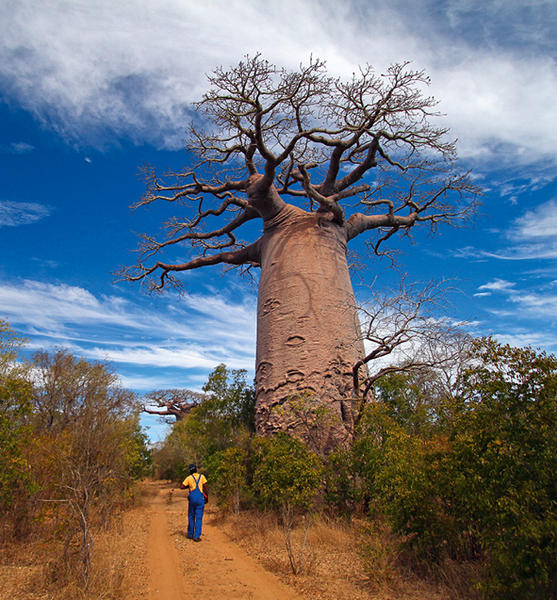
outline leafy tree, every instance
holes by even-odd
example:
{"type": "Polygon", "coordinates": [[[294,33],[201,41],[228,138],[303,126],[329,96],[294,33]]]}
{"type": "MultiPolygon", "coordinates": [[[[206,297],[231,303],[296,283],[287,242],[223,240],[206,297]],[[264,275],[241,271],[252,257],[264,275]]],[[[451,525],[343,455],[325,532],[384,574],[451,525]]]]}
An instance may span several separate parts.
{"type": "Polygon", "coordinates": [[[197,405],[191,409],[185,417],[174,424],[162,447],[156,452],[154,459],[157,471],[163,476],[173,480],[178,480],[183,477],[186,463],[194,461],[200,466],[214,454],[236,446],[247,447],[254,427],[254,392],[252,387],[247,384],[245,370],[230,370],[224,365],[218,365],[211,373],[203,389],[205,393],[197,405]]]}
{"type": "Polygon", "coordinates": [[[308,390],[336,414],[337,429],[329,441],[330,448],[344,442],[353,432],[352,398],[354,391],[354,365],[365,356],[346,257],[347,243],[364,234],[370,249],[379,256],[385,242],[397,234],[409,235],[415,225],[429,225],[434,231],[440,223],[458,223],[474,211],[475,186],[455,162],[455,144],[446,137],[447,129],[436,125],[436,101],[422,92],[430,81],[423,71],[412,70],[407,63],[393,65],[380,75],[367,65],[347,81],[327,74],[323,61],[313,60],[294,71],[278,68],[256,55],[227,70],[218,67],[209,78],[211,88],[196,106],[198,113],[187,147],[200,161],[187,170],[162,179],[151,168],[146,168],[147,191],[138,206],[164,200],[186,208],[167,223],[165,239],[144,235],[138,265],[121,271],[121,276],[131,281],[148,281],[154,290],[178,281],[174,274],[218,264],[260,268],[256,376],[258,433],[293,430],[296,416],[273,412],[272,408],[308,390]],[[240,231],[254,232],[253,221],[260,222],[261,236],[254,241],[242,241],[240,231]],[[182,261],[185,244],[192,250],[182,261]]]}
{"type": "Polygon", "coordinates": [[[141,476],[147,467],[148,455],[145,438],[139,430],[137,416],[138,408],[135,395],[119,386],[117,377],[108,366],[78,358],[64,349],[51,353],[42,351],[35,354],[33,360],[35,385],[32,396],[34,429],[41,452],[36,455],[32,465],[36,479],[41,486],[41,499],[58,507],[59,516],[64,521],[65,552],[64,563],[69,573],[73,571],[80,577],[83,587],[87,588],[91,571],[92,537],[91,533],[94,522],[109,520],[117,505],[126,501],[135,478],[141,476]]]}
{"type": "Polygon", "coordinates": [[[124,471],[127,476],[135,480],[146,476],[150,474],[152,466],[152,454],[148,437],[142,429],[140,425],[138,415],[133,415],[120,422],[121,430],[121,440],[120,444],[123,452],[123,459],[124,471]]]}
{"type": "Polygon", "coordinates": [[[11,375],[20,374],[25,371],[25,367],[17,363],[20,348],[26,341],[12,329],[7,321],[0,319],[0,377],[4,377],[11,375]]]}
{"type": "Polygon", "coordinates": [[[33,443],[32,430],[29,421],[31,411],[32,385],[26,372],[26,367],[17,363],[19,347],[25,342],[11,328],[7,322],[0,320],[0,486],[0,512],[11,519],[13,534],[21,535],[29,517],[28,501],[37,490],[30,472],[28,453],[33,443]]]}
{"type": "Polygon", "coordinates": [[[38,427],[50,431],[62,431],[85,419],[95,420],[95,415],[103,415],[107,413],[117,418],[123,417],[139,407],[133,393],[120,387],[118,383],[118,376],[108,365],[75,357],[69,351],[62,349],[51,353],[44,351],[36,352],[33,357],[33,364],[36,382],[33,400],[38,427]]]}
{"type": "MultiPolygon", "coordinates": [[[[448,432],[453,425],[453,404],[452,391],[448,389],[442,377],[438,371],[430,368],[409,373],[392,373],[380,379],[374,387],[374,396],[391,418],[396,423],[408,433],[426,438],[436,433],[448,432]]],[[[469,359],[467,354],[461,357],[463,362],[469,359]]]]}
{"type": "Polygon", "coordinates": [[[320,490],[323,467],[321,459],[309,450],[304,443],[279,431],[275,436],[267,438],[255,438],[253,446],[255,470],[254,468],[253,485],[256,494],[264,507],[276,509],[288,505],[303,511],[309,509],[320,490]]]}
{"type": "Polygon", "coordinates": [[[516,348],[500,345],[490,338],[476,341],[477,364],[466,371],[461,379],[458,398],[460,411],[453,442],[455,469],[459,476],[455,481],[456,488],[481,540],[488,562],[483,588],[486,597],[507,597],[528,599],[557,597],[557,489],[555,475],[557,471],[557,357],[528,348],[516,348]]]}
{"type": "Polygon", "coordinates": [[[394,531],[405,536],[405,547],[413,551],[422,560],[437,560],[447,555],[453,558],[469,558],[477,551],[468,534],[470,524],[460,510],[461,506],[454,490],[455,475],[450,434],[453,430],[451,402],[437,372],[430,369],[410,372],[393,372],[378,380],[374,390],[376,401],[365,408],[353,449],[355,471],[363,480],[363,494],[370,510],[380,518],[386,516],[394,531]]]}
{"type": "Polygon", "coordinates": [[[243,500],[252,499],[248,482],[248,453],[246,449],[235,447],[225,449],[210,456],[206,463],[208,472],[211,477],[211,490],[218,499],[219,506],[225,510],[232,510],[238,514],[243,500]]]}
{"type": "Polygon", "coordinates": [[[250,432],[255,430],[255,393],[253,387],[246,382],[247,371],[243,369],[237,370],[227,368],[225,364],[219,364],[209,376],[207,383],[203,387],[203,391],[210,396],[210,402],[205,405],[215,416],[228,420],[235,426],[246,426],[250,432]]]}
{"type": "Polygon", "coordinates": [[[407,536],[407,543],[422,556],[437,560],[446,553],[455,558],[481,558],[486,568],[480,586],[485,597],[527,599],[556,597],[557,491],[554,474],[557,468],[555,436],[557,429],[557,357],[530,349],[503,346],[490,339],[475,340],[466,368],[462,369],[452,397],[439,404],[428,381],[421,389],[416,378],[410,387],[396,375],[382,381],[377,404],[366,407],[354,449],[357,468],[363,477],[371,505],[386,515],[396,531],[407,536]]]}

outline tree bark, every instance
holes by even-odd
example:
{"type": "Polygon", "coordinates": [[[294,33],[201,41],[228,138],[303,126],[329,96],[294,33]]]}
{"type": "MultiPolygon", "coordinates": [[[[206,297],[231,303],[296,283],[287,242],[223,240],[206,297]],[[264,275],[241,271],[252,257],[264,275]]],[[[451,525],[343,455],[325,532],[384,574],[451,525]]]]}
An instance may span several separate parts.
{"type": "Polygon", "coordinates": [[[325,453],[336,447],[348,444],[353,434],[353,389],[352,366],[365,355],[361,333],[346,257],[346,229],[332,222],[331,213],[319,212],[309,213],[287,203],[274,217],[266,221],[264,233],[259,242],[261,271],[259,287],[256,368],[256,423],[258,434],[268,434],[281,430],[302,438],[320,452],[325,453]]]}

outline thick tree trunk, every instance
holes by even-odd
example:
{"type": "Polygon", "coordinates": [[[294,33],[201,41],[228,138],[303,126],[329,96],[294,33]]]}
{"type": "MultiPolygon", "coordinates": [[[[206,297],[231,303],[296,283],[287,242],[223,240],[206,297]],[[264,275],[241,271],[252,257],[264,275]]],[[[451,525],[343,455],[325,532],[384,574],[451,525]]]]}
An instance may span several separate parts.
{"type": "Polygon", "coordinates": [[[346,258],[346,234],[344,228],[332,223],[328,213],[310,213],[286,204],[279,213],[265,223],[265,231],[260,241],[261,278],[259,286],[256,373],[257,410],[256,421],[258,433],[266,434],[281,430],[302,438],[321,454],[350,442],[353,432],[352,390],[352,367],[363,355],[363,345],[346,258]]]}

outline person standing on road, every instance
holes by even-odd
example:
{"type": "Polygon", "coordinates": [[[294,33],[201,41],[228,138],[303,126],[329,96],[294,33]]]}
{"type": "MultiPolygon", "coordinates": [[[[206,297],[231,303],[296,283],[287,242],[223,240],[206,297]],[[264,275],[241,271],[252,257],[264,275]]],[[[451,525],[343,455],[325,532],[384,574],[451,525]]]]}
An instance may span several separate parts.
{"type": "Polygon", "coordinates": [[[202,523],[204,507],[208,499],[208,494],[207,481],[204,475],[197,473],[197,466],[194,464],[189,464],[190,475],[181,483],[180,488],[189,490],[188,499],[188,518],[187,537],[197,542],[201,542],[202,523]]]}

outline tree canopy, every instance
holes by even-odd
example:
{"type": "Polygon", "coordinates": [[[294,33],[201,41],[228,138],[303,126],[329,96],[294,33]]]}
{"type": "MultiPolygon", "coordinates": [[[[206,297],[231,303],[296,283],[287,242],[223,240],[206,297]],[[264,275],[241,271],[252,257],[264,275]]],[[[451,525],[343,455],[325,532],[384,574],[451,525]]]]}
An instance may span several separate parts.
{"type": "Polygon", "coordinates": [[[378,73],[369,65],[362,67],[347,80],[329,75],[323,61],[315,59],[293,71],[278,67],[256,55],[227,70],[219,66],[209,77],[210,89],[196,105],[187,147],[199,160],[189,168],[160,177],[150,166],[144,169],[147,191],[136,207],[162,201],[174,203],[184,216],[175,215],[165,224],[166,234],[160,239],[144,234],[138,263],[119,272],[124,279],[148,281],[152,289],[160,289],[168,282],[176,284],[175,273],[210,265],[260,265],[258,241],[242,240],[241,227],[257,217],[267,221],[278,214],[287,202],[298,204],[308,211],[325,213],[331,221],[344,228],[347,241],[365,232],[374,232],[367,242],[374,253],[382,252],[383,243],[397,233],[408,234],[416,223],[425,223],[434,229],[441,223],[456,223],[474,213],[477,188],[456,162],[455,143],[447,137],[447,129],[437,125],[437,101],[423,92],[429,83],[427,75],[405,63],[392,65],[383,73],[378,73]],[[191,248],[188,259],[182,262],[162,261],[157,255],[175,250],[183,256],[184,246],[191,248]]]}

